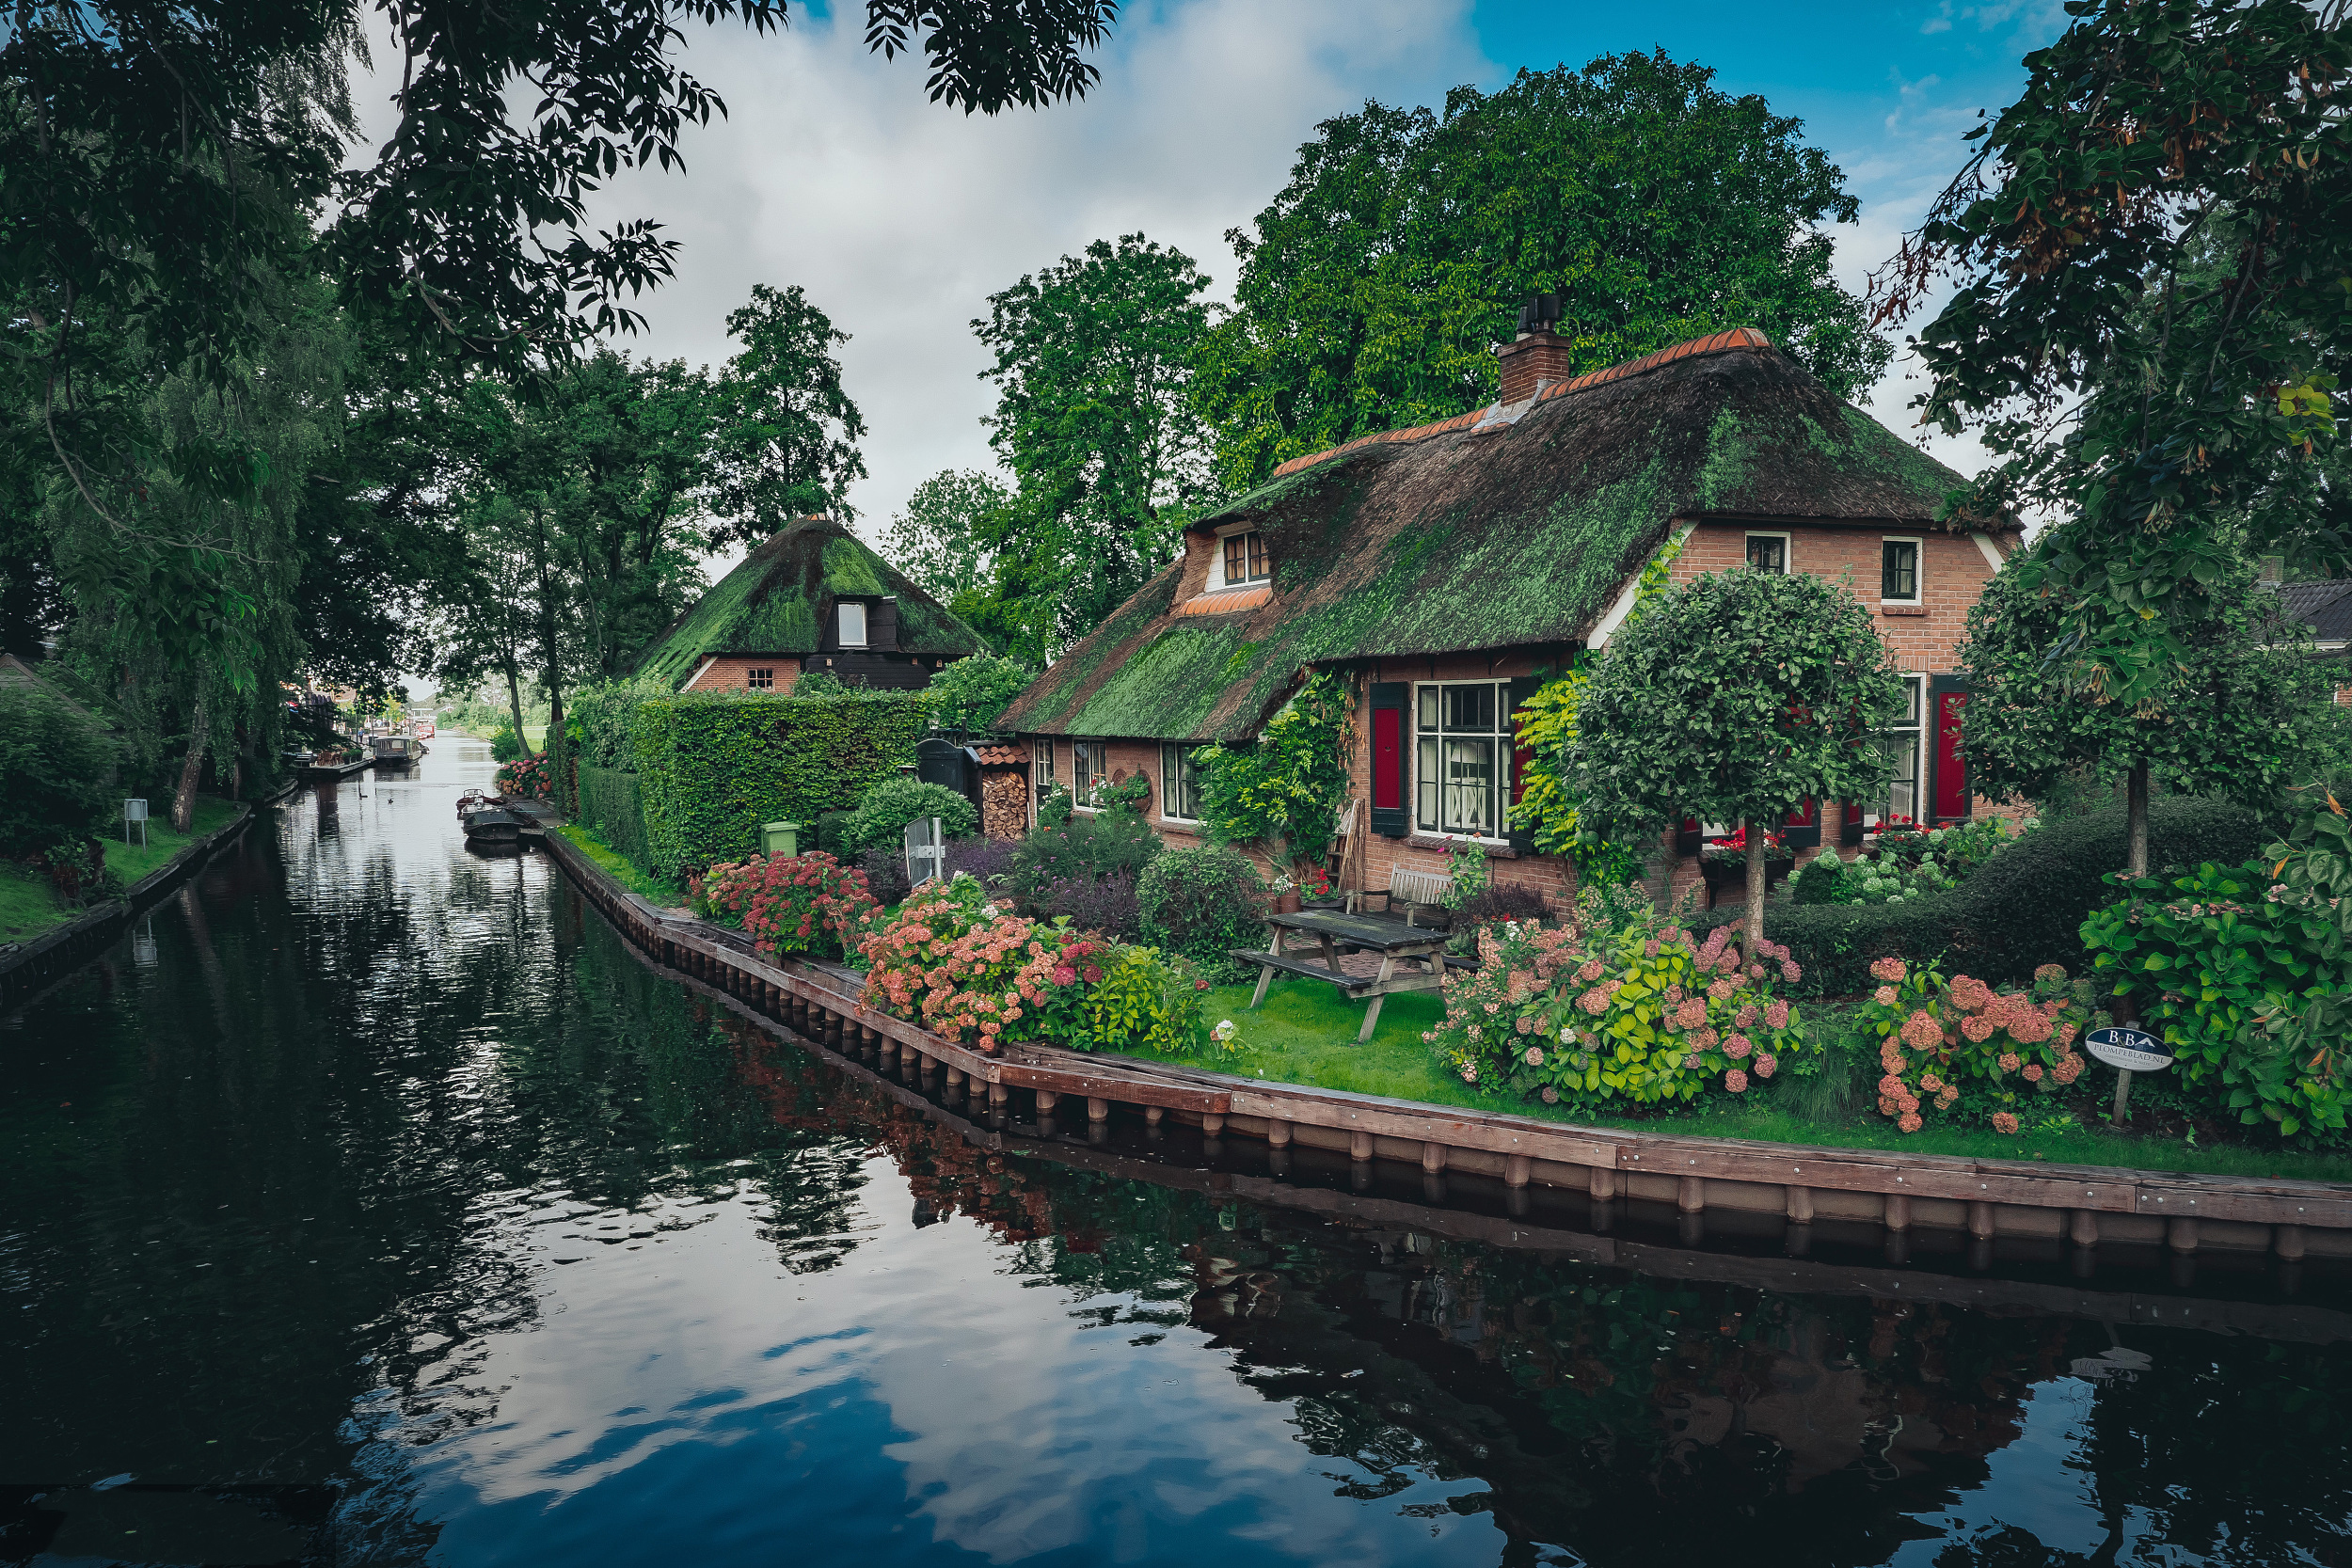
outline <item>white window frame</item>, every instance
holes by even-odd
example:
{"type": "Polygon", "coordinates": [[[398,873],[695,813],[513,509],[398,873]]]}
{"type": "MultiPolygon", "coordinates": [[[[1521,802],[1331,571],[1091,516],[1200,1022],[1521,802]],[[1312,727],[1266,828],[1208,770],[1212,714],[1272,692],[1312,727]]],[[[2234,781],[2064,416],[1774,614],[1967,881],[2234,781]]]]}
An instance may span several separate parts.
{"type": "Polygon", "coordinates": [[[1880,578],[1881,603],[1903,606],[1916,606],[1924,603],[1926,552],[1924,539],[1919,537],[1892,535],[1882,537],[1882,555],[1880,578]],[[1889,545],[1910,545],[1914,550],[1914,593],[1909,598],[1889,596],[1883,593],[1884,576],[1884,547],[1889,545]]]}
{"type": "Polygon", "coordinates": [[[1106,752],[1108,742],[1102,739],[1081,739],[1073,737],[1072,795],[1074,810],[1093,813],[1103,809],[1092,800],[1094,789],[1107,784],[1109,778],[1106,752]],[[1094,783],[1089,785],[1082,765],[1090,758],[1097,769],[1092,776],[1094,783]]]}
{"type": "Polygon", "coordinates": [[[1031,767],[1031,825],[1036,826],[1040,808],[1055,784],[1055,743],[1049,736],[1033,740],[1031,767]]]}
{"type": "Polygon", "coordinates": [[[1225,546],[1229,539],[1249,534],[1263,535],[1263,529],[1256,522],[1226,526],[1215,534],[1206,592],[1240,591],[1271,586],[1272,567],[1270,546],[1265,548],[1266,577],[1240,581],[1229,581],[1224,575],[1225,546]]]}
{"type": "Polygon", "coordinates": [[[1410,802],[1412,831],[1419,834],[1470,839],[1485,845],[1506,846],[1516,749],[1509,679],[1490,679],[1413,682],[1410,714],[1410,802]],[[1490,736],[1494,744],[1492,800],[1494,810],[1493,832],[1484,833],[1447,826],[1442,792],[1449,786],[1442,777],[1431,782],[1425,778],[1423,747],[1435,743],[1442,769],[1446,738],[1476,739],[1490,736]],[[1444,691],[1479,687],[1490,688],[1494,691],[1495,727],[1486,731],[1447,730],[1444,726],[1444,691]],[[1422,728],[1423,692],[1437,693],[1438,727],[1435,731],[1422,728]],[[1439,791],[1436,826],[1423,817],[1423,785],[1439,791]]]}
{"type": "MultiPolygon", "coordinates": [[[[1179,815],[1174,808],[1186,792],[1180,785],[1180,779],[1195,774],[1188,753],[1195,748],[1189,743],[1163,742],[1161,746],[1160,813],[1162,820],[1196,827],[1200,818],[1179,815]]],[[[1198,794],[1197,781],[1191,793],[1198,794]]]]}
{"type": "MultiPolygon", "coordinates": [[[[1910,784],[1913,810],[1907,814],[1913,823],[1922,825],[1919,807],[1926,788],[1927,753],[1924,743],[1928,733],[1928,675],[1906,673],[1899,675],[1911,697],[1910,721],[1894,725],[1882,734],[1893,749],[1900,744],[1901,737],[1908,736],[1913,759],[1910,784]]],[[[1887,799],[1865,806],[1864,829],[1867,833],[1882,827],[1888,816],[1895,814],[1891,784],[1887,799]]]]}
{"type": "Polygon", "coordinates": [[[843,601],[836,604],[836,625],[839,643],[844,649],[867,647],[870,629],[869,607],[859,601],[843,601]],[[857,635],[853,639],[850,634],[850,614],[853,610],[856,617],[857,635]]]}
{"type": "Polygon", "coordinates": [[[1788,531],[1752,531],[1744,532],[1742,564],[1750,566],[1749,543],[1758,539],[1771,539],[1779,541],[1782,546],[1782,567],[1779,575],[1793,575],[1794,570],[1792,535],[1788,531]]]}

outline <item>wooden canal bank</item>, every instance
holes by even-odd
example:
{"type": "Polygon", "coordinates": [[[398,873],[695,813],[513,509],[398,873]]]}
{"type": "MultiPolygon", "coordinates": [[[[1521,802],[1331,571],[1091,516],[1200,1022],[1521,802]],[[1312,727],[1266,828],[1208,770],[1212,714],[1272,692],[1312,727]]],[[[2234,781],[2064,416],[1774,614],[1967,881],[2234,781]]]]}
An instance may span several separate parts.
{"type": "Polygon", "coordinates": [[[1498,1183],[1515,1215],[1536,1200],[1572,1195],[1596,1230],[1606,1232],[1617,1212],[1672,1219],[1685,1234],[1779,1234],[1800,1250],[1813,1239],[1874,1238],[1896,1262],[1912,1250],[2011,1242],[2057,1246],[2088,1270],[2102,1248],[2168,1253],[2186,1263],[2201,1253],[2299,1261],[2307,1256],[2352,1258],[2352,1186],[1794,1146],[1564,1124],[1243,1078],[1178,1065],[1019,1045],[984,1054],[861,1004],[852,972],[796,958],[759,957],[742,934],[651,905],[611,879],[561,834],[548,832],[544,846],[598,910],[648,956],[838,1052],[874,1053],[887,1071],[904,1057],[1001,1115],[1019,1090],[1042,1118],[1074,1118],[1080,1101],[1090,1126],[1137,1112],[1149,1127],[1172,1118],[1209,1137],[1261,1140],[1273,1159],[1343,1157],[1368,1190],[1379,1166],[1417,1167],[1426,1189],[1442,1194],[1448,1180],[1498,1183]]]}

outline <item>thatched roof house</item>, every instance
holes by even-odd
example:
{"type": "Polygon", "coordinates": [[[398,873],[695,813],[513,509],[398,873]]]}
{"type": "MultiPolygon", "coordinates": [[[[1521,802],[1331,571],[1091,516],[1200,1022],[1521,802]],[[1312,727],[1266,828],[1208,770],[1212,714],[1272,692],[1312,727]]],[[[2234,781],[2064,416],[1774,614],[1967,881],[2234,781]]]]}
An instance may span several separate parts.
{"type": "MultiPolygon", "coordinates": [[[[1415,429],[1385,433],[1283,465],[1271,482],[1187,530],[1184,553],[1046,673],[998,722],[1037,741],[1038,770],[1079,786],[1140,769],[1154,778],[1154,818],[1165,832],[1184,831],[1184,744],[1249,737],[1311,668],[1356,671],[1367,754],[1357,759],[1375,833],[1429,850],[1465,831],[1511,854],[1499,816],[1511,791],[1509,715],[1542,669],[1555,669],[1580,646],[1599,646],[1627,610],[1638,574],[1670,541],[1679,541],[1678,578],[1751,560],[1767,568],[1849,576],[1932,706],[1929,677],[1948,673],[1965,612],[2014,538],[2013,529],[1937,525],[1936,513],[1961,477],[1836,396],[1752,329],[1716,334],[1593,373],[1567,377],[1568,344],[1539,328],[1502,347],[1502,399],[1486,409],[1415,429]],[[1452,721],[1415,688],[1494,687],[1484,739],[1491,779],[1486,800],[1453,812],[1420,767],[1421,741],[1452,734],[1452,721]]],[[[1914,767],[1908,815],[1923,815],[1934,762],[1914,767]]]]}
{"type": "Polygon", "coordinates": [[[769,689],[786,693],[804,670],[828,670],[850,685],[883,689],[921,689],[940,665],[987,649],[979,635],[905,578],[835,520],[813,516],[798,520],[757,546],[641,656],[636,673],[666,680],[675,689],[769,689]]]}

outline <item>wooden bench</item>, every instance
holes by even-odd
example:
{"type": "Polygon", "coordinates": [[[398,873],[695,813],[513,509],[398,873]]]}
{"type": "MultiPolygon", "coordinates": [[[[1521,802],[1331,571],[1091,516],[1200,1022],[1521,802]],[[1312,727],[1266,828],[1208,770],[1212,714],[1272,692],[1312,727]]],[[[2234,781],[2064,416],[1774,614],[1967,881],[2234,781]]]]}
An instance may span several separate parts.
{"type": "Polygon", "coordinates": [[[1382,911],[1392,913],[1400,903],[1406,906],[1406,925],[1416,924],[1415,913],[1422,909],[1443,909],[1454,885],[1451,875],[1411,870],[1392,865],[1389,888],[1378,890],[1363,890],[1350,896],[1349,913],[1368,909],[1370,900],[1380,899],[1382,911]]]}

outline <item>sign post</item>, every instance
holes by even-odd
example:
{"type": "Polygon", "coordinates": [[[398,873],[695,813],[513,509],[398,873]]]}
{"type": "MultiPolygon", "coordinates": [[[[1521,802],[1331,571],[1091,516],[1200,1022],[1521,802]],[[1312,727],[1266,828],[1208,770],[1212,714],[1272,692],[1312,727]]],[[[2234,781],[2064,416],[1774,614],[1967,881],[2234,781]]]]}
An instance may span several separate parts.
{"type": "Polygon", "coordinates": [[[2110,1120],[2120,1125],[2124,1116],[2130,1084],[2135,1073],[2163,1070],[2171,1066],[2175,1058],[2160,1039],[2145,1031],[2123,1025],[2092,1030],[2084,1039],[2085,1049],[2093,1058],[2118,1069],[2118,1080],[2110,1120]]]}
{"type": "Polygon", "coordinates": [[[130,842],[130,828],[133,823],[138,823],[140,845],[145,846],[147,842],[147,823],[149,819],[149,801],[145,799],[126,799],[123,803],[123,816],[126,847],[130,842]]]}

